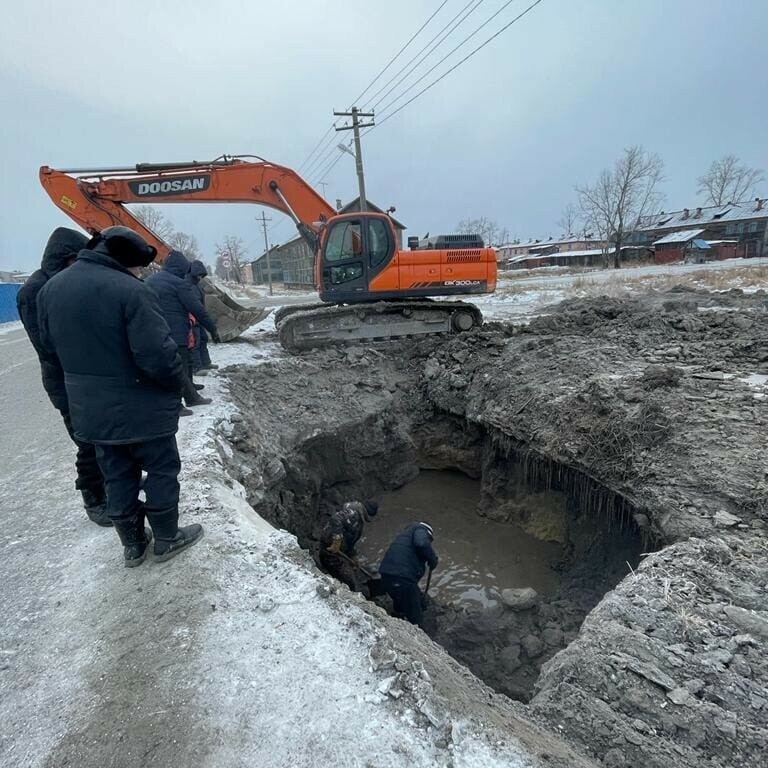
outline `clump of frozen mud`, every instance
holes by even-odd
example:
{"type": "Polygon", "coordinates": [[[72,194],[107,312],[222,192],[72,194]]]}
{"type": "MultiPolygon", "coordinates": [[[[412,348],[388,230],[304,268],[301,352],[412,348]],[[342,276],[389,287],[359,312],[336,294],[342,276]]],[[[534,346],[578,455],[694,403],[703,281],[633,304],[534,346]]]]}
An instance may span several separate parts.
{"type": "MultiPolygon", "coordinates": [[[[551,314],[518,327],[491,324],[464,335],[308,352],[259,366],[227,369],[231,394],[240,411],[221,446],[230,468],[247,489],[250,503],[268,520],[295,533],[311,552],[321,516],[351,496],[372,496],[410,481],[420,468],[457,469],[482,481],[482,500],[476,513],[505,521],[563,545],[563,569],[558,593],[519,610],[504,605],[477,612],[452,605],[437,606],[434,636],[457,658],[499,690],[525,700],[535,691],[531,711],[607,765],[756,766],[766,745],[766,665],[765,531],[768,493],[764,373],[768,373],[768,313],[763,295],[672,293],[620,300],[605,298],[564,302],[551,314]],[[566,500],[561,514],[538,513],[534,498],[544,489],[561,492],[566,500]],[[642,553],[678,541],[640,564],[642,553]]],[[[403,625],[418,643],[419,631],[403,625]]]]}

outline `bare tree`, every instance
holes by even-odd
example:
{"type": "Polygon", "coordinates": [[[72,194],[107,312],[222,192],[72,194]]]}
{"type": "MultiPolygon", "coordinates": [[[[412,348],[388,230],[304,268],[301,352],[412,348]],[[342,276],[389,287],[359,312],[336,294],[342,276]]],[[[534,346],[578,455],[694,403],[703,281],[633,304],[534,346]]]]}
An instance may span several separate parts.
{"type": "MultiPolygon", "coordinates": [[[[481,236],[486,246],[490,246],[495,243],[499,244],[499,235],[500,231],[497,222],[486,217],[482,217],[475,219],[466,218],[460,221],[456,227],[456,232],[463,234],[476,234],[481,236]]],[[[508,230],[500,230],[505,233],[508,230]]]]}
{"type": "Polygon", "coordinates": [[[241,238],[233,236],[225,236],[223,243],[216,243],[214,249],[217,257],[216,262],[216,274],[223,279],[232,280],[242,284],[241,267],[246,255],[246,248],[241,238]]]}
{"type": "Polygon", "coordinates": [[[648,152],[639,145],[625,148],[623,155],[616,162],[613,168],[604,170],[592,186],[577,187],[579,206],[586,226],[594,227],[600,238],[609,241],[614,248],[614,267],[619,269],[621,250],[628,235],[635,227],[640,218],[658,209],[663,199],[658,187],[663,178],[663,162],[657,154],[648,152]]]}
{"type": "Polygon", "coordinates": [[[174,232],[173,224],[167,219],[163,213],[153,206],[145,205],[140,205],[132,209],[132,214],[143,224],[155,233],[163,240],[168,241],[174,232]]]}
{"type": "Polygon", "coordinates": [[[172,247],[180,251],[186,256],[189,261],[198,260],[202,258],[199,244],[195,236],[181,231],[173,231],[167,239],[167,240],[172,247]]]}
{"type": "Polygon", "coordinates": [[[566,237],[569,237],[574,234],[580,229],[579,210],[577,206],[570,202],[563,210],[560,218],[556,223],[566,237]]]}
{"type": "Polygon", "coordinates": [[[705,174],[699,177],[697,192],[706,195],[706,201],[717,206],[723,205],[729,202],[736,202],[753,197],[765,176],[762,170],[748,167],[740,163],[739,158],[734,155],[726,155],[713,162],[705,174]]]}

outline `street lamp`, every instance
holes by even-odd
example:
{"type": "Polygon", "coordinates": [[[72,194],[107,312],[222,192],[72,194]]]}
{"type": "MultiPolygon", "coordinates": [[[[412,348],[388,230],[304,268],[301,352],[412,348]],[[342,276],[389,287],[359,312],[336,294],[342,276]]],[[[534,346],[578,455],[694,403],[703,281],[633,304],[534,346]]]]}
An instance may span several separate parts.
{"type": "Polygon", "coordinates": [[[354,158],[356,158],[356,156],[354,152],[348,147],[342,143],[337,144],[337,148],[341,151],[350,155],[354,158]]]}

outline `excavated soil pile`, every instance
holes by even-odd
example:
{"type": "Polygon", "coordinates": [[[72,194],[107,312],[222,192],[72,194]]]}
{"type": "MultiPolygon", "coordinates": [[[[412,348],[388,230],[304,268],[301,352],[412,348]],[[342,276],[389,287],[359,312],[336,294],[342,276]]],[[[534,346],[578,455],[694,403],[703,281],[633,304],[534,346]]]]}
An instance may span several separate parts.
{"type": "Polygon", "coordinates": [[[613,766],[710,766],[759,765],[768,742],[765,651],[768,638],[766,521],[768,492],[764,376],[768,371],[768,316],[765,295],[711,294],[680,291],[628,299],[572,300],[523,327],[491,325],[460,336],[314,351],[256,367],[240,366],[226,370],[240,414],[222,426],[222,450],[260,515],[297,534],[300,544],[313,551],[321,518],[337,503],[403,486],[423,469],[454,469],[481,480],[481,504],[469,513],[512,525],[563,548],[558,588],[552,595],[509,594],[503,605],[478,609],[451,603],[435,605],[433,637],[497,690],[531,702],[528,712],[559,731],[563,727],[575,746],[613,766]],[[542,503],[543,494],[560,494],[561,504],[542,503]]]}

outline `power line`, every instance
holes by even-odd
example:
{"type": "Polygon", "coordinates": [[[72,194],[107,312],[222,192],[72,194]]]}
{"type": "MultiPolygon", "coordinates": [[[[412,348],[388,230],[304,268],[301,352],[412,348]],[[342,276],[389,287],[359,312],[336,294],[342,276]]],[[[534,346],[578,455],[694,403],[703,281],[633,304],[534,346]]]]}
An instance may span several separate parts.
{"type": "MultiPolygon", "coordinates": [[[[395,115],[437,84],[449,74],[455,70],[510,27],[530,12],[530,11],[543,1],[541,0],[536,0],[513,19],[501,28],[494,34],[474,49],[458,62],[447,70],[403,104],[392,112],[379,119],[378,126],[385,122],[395,115]]],[[[401,94],[395,101],[399,100],[405,94],[401,94]]]]}
{"type": "Polygon", "coordinates": [[[344,155],[344,153],[339,152],[338,156],[335,156],[329,164],[325,167],[321,173],[318,173],[316,185],[321,180],[331,171],[344,155]]]}
{"type": "Polygon", "coordinates": [[[334,127],[334,136],[312,163],[305,170],[305,175],[310,176],[317,172],[317,170],[325,164],[335,152],[336,145],[338,140],[336,137],[334,127]]]}
{"type": "Polygon", "coordinates": [[[516,0],[506,0],[506,2],[493,14],[465,38],[447,54],[444,56],[402,92],[383,107],[380,109],[384,112],[391,107],[404,96],[421,82],[441,64],[449,58],[479,32],[516,0]]]}
{"type": "MultiPolygon", "coordinates": [[[[376,82],[408,47],[425,28],[446,4],[449,0],[444,0],[395,55],[348,107],[349,110],[376,82]]],[[[305,168],[305,174],[310,175],[310,169],[317,164],[313,161],[309,166],[307,165],[316,153],[320,150],[315,160],[316,161],[320,155],[327,155],[327,150],[330,142],[334,141],[332,134],[333,134],[336,127],[335,121],[325,132],[312,150],[299,167],[299,173],[305,168]],[[326,145],[321,149],[321,145],[326,145]],[[329,135],[332,137],[328,140],[329,135]]]]}
{"type": "Polygon", "coordinates": [[[352,106],[359,102],[362,97],[376,82],[408,47],[413,41],[448,2],[448,0],[444,0],[438,7],[395,55],[360,94],[354,99],[348,109],[352,106]]]}
{"type": "Polygon", "coordinates": [[[306,164],[315,153],[322,143],[325,141],[326,137],[333,133],[335,127],[335,123],[332,123],[331,127],[326,131],[318,142],[309,154],[305,159],[300,165],[298,169],[300,171],[306,164]]]}
{"type": "Polygon", "coordinates": [[[378,108],[379,104],[402,83],[438,48],[444,43],[447,39],[474,11],[478,9],[483,0],[480,0],[477,4],[470,8],[438,42],[434,45],[407,71],[373,104],[373,109],[378,108]]]}
{"type": "MultiPolygon", "coordinates": [[[[368,100],[369,107],[374,100],[414,62],[430,46],[446,31],[470,6],[474,6],[469,11],[458,23],[457,26],[484,1],[482,0],[470,0],[444,27],[440,29],[436,35],[432,37],[422,49],[413,57],[368,100]]],[[[451,29],[446,37],[452,33],[456,27],[451,29]]],[[[438,45],[445,39],[443,38],[438,45]]]]}

